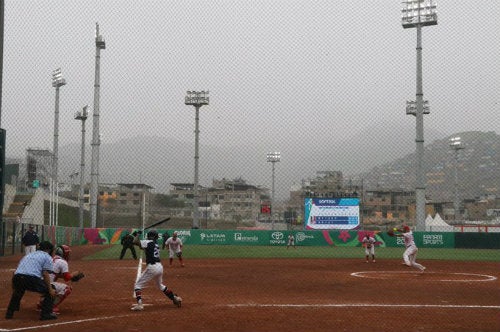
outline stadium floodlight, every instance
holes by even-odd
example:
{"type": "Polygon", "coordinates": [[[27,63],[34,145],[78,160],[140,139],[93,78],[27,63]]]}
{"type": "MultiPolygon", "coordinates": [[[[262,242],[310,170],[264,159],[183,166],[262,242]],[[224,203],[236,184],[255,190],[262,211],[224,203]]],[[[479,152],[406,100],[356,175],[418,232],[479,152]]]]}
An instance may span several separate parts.
{"type": "Polygon", "coordinates": [[[100,116],[100,50],[105,48],[105,42],[103,36],[99,34],[99,26],[96,22],[95,39],[95,45],[96,49],[95,60],[95,73],[94,94],[93,117],[93,130],[91,148],[91,179],[89,195],[90,199],[91,228],[95,228],[97,223],[97,207],[98,193],[99,171],[99,165],[100,143],[101,143],[100,136],[99,120],[100,116]]]}
{"type": "Polygon", "coordinates": [[[52,85],[55,89],[55,106],[54,129],[53,150],[52,173],[52,178],[50,207],[49,211],[50,211],[49,225],[58,225],[58,185],[59,187],[58,178],[58,148],[59,126],[59,93],[60,87],[66,85],[66,80],[63,78],[60,67],[52,72],[52,85]]]}
{"type": "Polygon", "coordinates": [[[280,162],[281,158],[281,153],[279,152],[271,152],[267,154],[267,162],[273,163],[272,164],[272,186],[271,207],[271,216],[272,228],[274,231],[274,219],[273,214],[275,199],[275,164],[276,162],[280,162]]]}
{"type": "MultiPolygon", "coordinates": [[[[408,115],[412,115],[416,116],[417,112],[417,106],[416,101],[407,101],[406,104],[406,114],[408,115]]],[[[426,100],[424,100],[423,103],[423,114],[430,114],[430,109],[429,102],[426,100]]]]}
{"type": "Polygon", "coordinates": [[[456,222],[460,217],[460,202],[458,186],[458,174],[459,152],[460,150],[464,149],[462,142],[460,137],[454,137],[449,140],[450,149],[454,150],[455,163],[454,172],[454,216],[456,222]]]}
{"type": "Polygon", "coordinates": [[[423,26],[437,25],[437,17],[436,2],[433,0],[404,0],[401,19],[403,28],[416,28],[417,32],[416,79],[416,101],[407,101],[406,114],[416,116],[416,187],[415,191],[416,195],[416,230],[421,231],[425,231],[425,194],[426,184],[424,166],[424,134],[423,115],[429,113],[429,108],[428,101],[424,101],[423,96],[422,63],[422,45],[421,30],[423,26]]]}
{"type": "Polygon", "coordinates": [[[419,26],[424,26],[437,25],[437,13],[436,2],[433,0],[407,0],[403,2],[402,15],[402,24],[404,28],[411,28],[419,26]]]}
{"type": "Polygon", "coordinates": [[[208,98],[209,91],[192,91],[188,90],[185,99],[185,104],[194,106],[196,111],[195,116],[195,154],[194,159],[195,161],[194,172],[193,215],[193,221],[192,228],[199,228],[199,110],[201,106],[209,104],[209,96],[208,98]]]}
{"type": "Polygon", "coordinates": [[[78,198],[79,204],[79,225],[80,229],[83,229],[84,205],[84,184],[85,162],[85,122],[88,117],[88,105],[83,107],[82,111],[77,111],[75,114],[75,119],[82,122],[81,137],[81,157],[80,161],[81,165],[80,174],[80,181],[78,198]]]}

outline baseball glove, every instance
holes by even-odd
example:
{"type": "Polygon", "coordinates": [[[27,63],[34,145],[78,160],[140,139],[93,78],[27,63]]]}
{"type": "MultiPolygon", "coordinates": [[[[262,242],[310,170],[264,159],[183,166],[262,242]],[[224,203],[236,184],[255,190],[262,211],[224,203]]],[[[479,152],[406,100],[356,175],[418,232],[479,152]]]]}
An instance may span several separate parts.
{"type": "Polygon", "coordinates": [[[391,228],[388,232],[387,230],[387,234],[392,237],[395,235],[393,230],[391,228]]]}
{"type": "Polygon", "coordinates": [[[182,252],[180,251],[176,253],[176,256],[180,258],[182,256],[182,252]]]}
{"type": "Polygon", "coordinates": [[[81,279],[85,277],[85,275],[81,272],[79,272],[79,273],[73,276],[72,275],[71,281],[73,282],[77,282],[81,279]]]}

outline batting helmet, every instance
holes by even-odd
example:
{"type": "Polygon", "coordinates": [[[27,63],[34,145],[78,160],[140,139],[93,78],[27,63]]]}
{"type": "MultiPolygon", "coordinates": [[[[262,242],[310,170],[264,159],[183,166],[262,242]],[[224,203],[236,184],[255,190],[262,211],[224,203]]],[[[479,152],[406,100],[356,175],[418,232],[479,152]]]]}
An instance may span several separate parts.
{"type": "Polygon", "coordinates": [[[406,225],[404,225],[403,228],[404,232],[409,232],[410,231],[410,227],[406,225]]]}
{"type": "Polygon", "coordinates": [[[71,250],[69,246],[65,245],[59,245],[61,246],[57,246],[55,250],[55,254],[65,259],[65,260],[69,260],[71,250]]]}
{"type": "Polygon", "coordinates": [[[147,239],[152,240],[157,240],[159,237],[159,235],[157,231],[155,230],[152,230],[148,231],[147,235],[147,239]]]}

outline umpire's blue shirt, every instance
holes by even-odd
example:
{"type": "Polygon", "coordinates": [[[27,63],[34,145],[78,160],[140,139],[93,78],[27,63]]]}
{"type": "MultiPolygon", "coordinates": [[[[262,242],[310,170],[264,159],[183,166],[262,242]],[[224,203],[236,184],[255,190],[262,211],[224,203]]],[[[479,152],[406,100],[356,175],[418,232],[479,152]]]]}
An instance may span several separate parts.
{"type": "Polygon", "coordinates": [[[33,276],[43,278],[42,271],[46,271],[53,272],[53,260],[51,255],[44,251],[38,250],[23,257],[20,262],[14,274],[19,274],[33,276]]]}

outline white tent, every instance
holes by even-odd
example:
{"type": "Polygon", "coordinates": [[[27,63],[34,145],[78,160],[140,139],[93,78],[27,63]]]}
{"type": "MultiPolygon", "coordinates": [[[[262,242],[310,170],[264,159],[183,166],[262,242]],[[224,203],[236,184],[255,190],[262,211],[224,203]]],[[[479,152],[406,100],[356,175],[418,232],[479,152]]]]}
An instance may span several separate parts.
{"type": "Polygon", "coordinates": [[[425,221],[425,225],[426,231],[441,232],[452,232],[454,231],[454,227],[448,224],[442,219],[438,213],[437,212],[434,218],[432,218],[429,214],[427,217],[425,221]]]}

